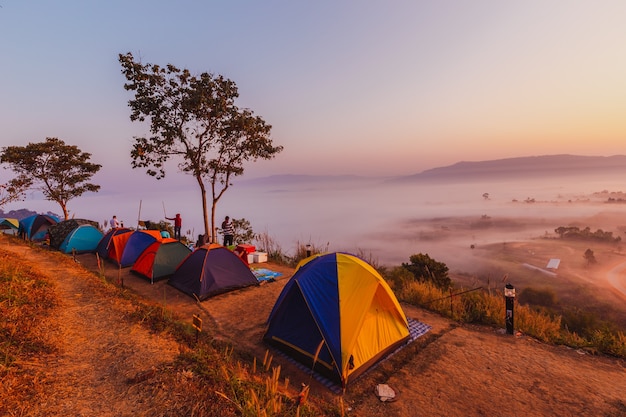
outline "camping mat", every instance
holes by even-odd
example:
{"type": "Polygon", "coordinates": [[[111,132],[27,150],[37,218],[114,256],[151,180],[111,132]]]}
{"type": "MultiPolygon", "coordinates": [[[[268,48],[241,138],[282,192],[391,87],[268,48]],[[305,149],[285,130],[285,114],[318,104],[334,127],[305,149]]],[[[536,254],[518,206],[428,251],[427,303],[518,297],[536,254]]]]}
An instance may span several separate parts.
{"type": "MultiPolygon", "coordinates": [[[[279,350],[273,349],[276,352],[282,357],[286,359],[304,372],[311,375],[314,378],[320,383],[336,394],[342,394],[342,388],[340,384],[325,377],[312,370],[308,367],[292,358],[279,350]]],[[[430,330],[432,326],[426,324],[410,318],[407,318],[409,326],[409,340],[393,352],[391,353],[384,359],[378,363],[382,362],[404,348],[405,347],[430,330]]],[[[361,375],[367,374],[370,370],[375,368],[378,365],[376,364],[370,368],[361,375]]]]}
{"type": "Polygon", "coordinates": [[[408,343],[412,342],[430,330],[432,326],[426,324],[410,318],[407,318],[409,326],[410,338],[408,343]]]}
{"type": "Polygon", "coordinates": [[[258,281],[274,281],[276,277],[280,276],[283,274],[282,273],[269,270],[269,269],[258,268],[254,268],[252,269],[251,269],[258,281]]]}

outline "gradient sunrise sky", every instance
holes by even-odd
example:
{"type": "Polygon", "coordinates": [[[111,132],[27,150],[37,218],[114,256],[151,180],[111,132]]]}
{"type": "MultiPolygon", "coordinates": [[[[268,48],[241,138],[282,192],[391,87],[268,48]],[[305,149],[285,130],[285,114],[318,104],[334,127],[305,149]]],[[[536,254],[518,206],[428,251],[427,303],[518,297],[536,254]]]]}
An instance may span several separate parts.
{"type": "Polygon", "coordinates": [[[99,182],[105,191],[109,182],[129,182],[146,174],[129,168],[132,136],[147,134],[148,127],[131,121],[117,54],[131,52],[145,63],[172,64],[198,73],[206,71],[221,74],[236,82],[240,93],[239,106],[249,108],[273,126],[272,138],[286,149],[275,160],[247,165],[246,178],[286,173],[307,174],[407,175],[458,162],[547,154],[608,155],[625,154],[626,124],[626,1],[416,1],[162,1],[158,0],[66,1],[0,0],[0,82],[1,146],[24,145],[54,136],[93,154],[93,160],[103,165],[99,182]]]}

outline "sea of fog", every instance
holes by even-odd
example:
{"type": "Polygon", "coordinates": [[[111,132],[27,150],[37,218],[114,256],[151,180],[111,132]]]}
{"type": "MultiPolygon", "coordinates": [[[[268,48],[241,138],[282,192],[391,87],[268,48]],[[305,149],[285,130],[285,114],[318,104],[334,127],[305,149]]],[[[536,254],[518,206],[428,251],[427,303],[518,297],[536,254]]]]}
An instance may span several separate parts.
{"type": "MultiPolygon", "coordinates": [[[[389,266],[407,262],[411,254],[426,253],[453,268],[470,246],[532,238],[548,233],[571,219],[590,217],[603,212],[626,213],[626,204],[608,204],[602,198],[592,198],[593,193],[604,191],[626,191],[624,179],[582,176],[578,177],[506,180],[497,178],[479,182],[436,183],[429,182],[395,183],[382,179],[313,177],[298,180],[288,177],[241,181],[234,184],[219,201],[216,211],[217,228],[224,216],[248,219],[255,233],[265,233],[278,243],[283,252],[292,255],[299,244],[310,244],[322,250],[352,252],[389,266]],[[479,225],[486,219],[520,218],[532,219],[505,230],[484,227],[458,228],[454,217],[465,217],[479,225]]],[[[74,217],[95,220],[102,224],[114,214],[127,226],[136,227],[138,219],[157,221],[180,212],[183,219],[183,232],[194,240],[203,230],[202,210],[199,188],[190,176],[187,184],[167,190],[155,181],[137,191],[87,195],[69,202],[69,209],[74,217]]],[[[59,214],[59,208],[54,203],[32,198],[5,207],[5,211],[23,207],[40,212],[52,211],[59,214]]],[[[593,229],[602,227],[608,230],[605,225],[587,224],[593,229]]]]}

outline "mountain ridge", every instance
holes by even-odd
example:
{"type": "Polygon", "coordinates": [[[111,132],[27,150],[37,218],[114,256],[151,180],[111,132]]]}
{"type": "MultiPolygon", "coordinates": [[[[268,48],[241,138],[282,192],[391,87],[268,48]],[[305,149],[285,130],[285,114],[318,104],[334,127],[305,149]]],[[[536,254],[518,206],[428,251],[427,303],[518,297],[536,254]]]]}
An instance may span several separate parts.
{"type": "Polygon", "coordinates": [[[586,156],[566,154],[527,156],[477,161],[460,161],[450,165],[428,169],[414,174],[395,176],[381,176],[377,177],[354,175],[316,175],[282,174],[238,181],[239,184],[257,185],[266,184],[312,183],[318,181],[348,182],[353,181],[381,181],[395,183],[425,181],[435,181],[458,180],[467,181],[491,178],[496,176],[500,178],[525,176],[530,177],[540,177],[548,175],[561,175],[561,176],[621,171],[626,175],[626,155],[598,156],[586,156]]]}
{"type": "Polygon", "coordinates": [[[586,156],[563,154],[553,155],[529,156],[471,162],[472,161],[461,161],[449,166],[439,167],[423,171],[419,173],[397,178],[400,181],[427,179],[460,178],[477,178],[498,175],[513,175],[542,176],[548,173],[561,175],[578,174],[585,172],[600,172],[612,170],[626,170],[626,155],[600,156],[586,156]]]}

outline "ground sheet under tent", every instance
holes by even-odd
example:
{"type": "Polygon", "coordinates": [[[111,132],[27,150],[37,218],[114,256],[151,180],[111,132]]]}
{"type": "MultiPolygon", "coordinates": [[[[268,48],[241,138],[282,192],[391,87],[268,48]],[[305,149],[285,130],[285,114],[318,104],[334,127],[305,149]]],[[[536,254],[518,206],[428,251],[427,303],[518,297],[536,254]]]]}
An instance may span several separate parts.
{"type": "Polygon", "coordinates": [[[252,268],[251,270],[253,274],[254,274],[258,281],[273,281],[278,277],[282,275],[282,273],[262,268],[252,268]]]}
{"type": "MultiPolygon", "coordinates": [[[[273,349],[272,350],[288,360],[301,370],[310,375],[323,385],[336,394],[342,394],[342,388],[340,384],[327,378],[312,370],[308,367],[292,358],[279,350],[273,349]]],[[[409,327],[409,339],[408,341],[386,357],[380,362],[384,361],[404,348],[421,336],[427,333],[432,327],[432,326],[426,324],[410,318],[407,318],[409,327]]],[[[374,365],[363,374],[364,375],[376,367],[378,365],[374,365]]]]}

